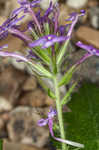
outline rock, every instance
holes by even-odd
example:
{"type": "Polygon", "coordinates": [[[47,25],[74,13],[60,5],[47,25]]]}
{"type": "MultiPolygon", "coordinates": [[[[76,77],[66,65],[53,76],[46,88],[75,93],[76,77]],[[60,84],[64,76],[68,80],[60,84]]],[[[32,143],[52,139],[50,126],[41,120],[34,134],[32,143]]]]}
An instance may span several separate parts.
{"type": "Polygon", "coordinates": [[[5,98],[0,96],[0,112],[7,111],[11,111],[12,107],[12,106],[5,98]]]}
{"type": "Polygon", "coordinates": [[[54,100],[47,95],[46,94],[45,103],[46,105],[50,106],[54,106],[55,102],[54,100]]]}
{"type": "Polygon", "coordinates": [[[11,5],[11,1],[9,0],[4,0],[6,1],[0,0],[0,14],[1,16],[5,16],[8,17],[11,11],[11,7],[12,9],[11,5]]]}
{"type": "Polygon", "coordinates": [[[85,44],[89,44],[95,46],[93,47],[99,48],[99,39],[98,41],[99,37],[99,31],[93,29],[89,27],[84,26],[80,26],[76,33],[75,34],[77,39],[84,42],[85,44]]]}
{"type": "Polygon", "coordinates": [[[21,86],[24,82],[26,78],[26,75],[22,72],[15,69],[10,65],[11,66],[9,66],[5,69],[4,70],[4,71],[0,73],[0,96],[4,97],[7,101],[11,103],[12,105],[16,103],[16,100],[21,92],[21,86]]]}
{"type": "Polygon", "coordinates": [[[28,91],[36,89],[37,85],[37,82],[35,77],[33,76],[29,76],[23,85],[23,88],[21,88],[25,91],[28,91]]]}
{"type": "Polygon", "coordinates": [[[3,150],[46,150],[48,149],[39,148],[35,146],[30,146],[25,144],[21,144],[13,142],[9,142],[9,141],[4,139],[3,142],[3,150]]]}
{"type": "Polygon", "coordinates": [[[11,141],[20,143],[34,145],[39,147],[43,147],[46,143],[47,144],[49,132],[47,128],[45,127],[40,127],[37,125],[38,119],[39,121],[42,117],[34,111],[34,109],[30,107],[17,107],[17,108],[13,110],[10,114],[10,119],[7,126],[8,134],[9,138],[11,141]]]}
{"type": "Polygon", "coordinates": [[[88,2],[88,0],[67,0],[66,3],[69,7],[76,9],[80,9],[84,7],[85,7],[88,2]]]}
{"type": "Polygon", "coordinates": [[[4,122],[2,118],[0,118],[0,132],[4,127],[4,122]]]}
{"type": "Polygon", "coordinates": [[[88,2],[88,6],[89,8],[92,7],[98,6],[98,1],[96,0],[92,1],[94,0],[89,0],[88,2]]]}
{"type": "MultiPolygon", "coordinates": [[[[40,3],[41,8],[45,10],[49,7],[51,0],[42,0],[40,3]]],[[[52,2],[53,4],[59,0],[52,0],[52,2]]]]}
{"type": "MultiPolygon", "coordinates": [[[[97,83],[99,83],[99,79],[98,70],[99,72],[98,68],[99,70],[98,66],[99,62],[99,58],[95,56],[93,56],[89,58],[84,62],[80,65],[78,69],[73,76],[72,80],[72,84],[73,83],[77,81],[77,83],[79,79],[80,83],[84,81],[85,80],[87,80],[91,82],[99,84],[97,83]]],[[[81,57],[85,55],[85,50],[81,49],[78,49],[80,50],[72,54],[72,56],[70,60],[70,66],[74,64],[78,61],[79,61],[81,57]]],[[[77,85],[78,87],[76,88],[79,88],[79,85],[77,85]]]]}
{"type": "Polygon", "coordinates": [[[90,8],[89,14],[90,18],[90,24],[91,24],[93,28],[98,29],[99,29],[99,7],[98,6],[90,8]]]}
{"type": "Polygon", "coordinates": [[[46,105],[45,100],[46,97],[44,91],[43,93],[40,89],[36,89],[36,90],[24,93],[24,94],[19,101],[19,104],[24,105],[28,105],[34,107],[38,107],[46,105]]]}

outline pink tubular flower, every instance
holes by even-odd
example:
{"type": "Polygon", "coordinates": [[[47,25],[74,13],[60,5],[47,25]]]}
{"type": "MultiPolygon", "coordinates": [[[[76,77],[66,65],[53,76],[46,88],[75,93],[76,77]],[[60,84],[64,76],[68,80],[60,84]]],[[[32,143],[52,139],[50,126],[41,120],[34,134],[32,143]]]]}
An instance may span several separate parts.
{"type": "Polygon", "coordinates": [[[38,121],[38,125],[40,126],[44,126],[48,124],[51,136],[56,140],[60,142],[66,143],[66,144],[81,148],[84,148],[84,145],[82,144],[67,140],[55,137],[54,135],[53,128],[53,119],[56,114],[57,114],[56,111],[57,110],[55,110],[51,107],[50,106],[50,111],[48,113],[48,117],[46,119],[42,119],[38,121]]]}

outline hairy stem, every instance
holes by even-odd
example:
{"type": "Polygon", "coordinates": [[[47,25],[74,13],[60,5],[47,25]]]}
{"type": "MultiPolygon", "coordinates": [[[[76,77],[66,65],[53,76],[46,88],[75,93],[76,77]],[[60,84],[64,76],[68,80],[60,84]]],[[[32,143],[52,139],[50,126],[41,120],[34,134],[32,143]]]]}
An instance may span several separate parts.
{"type": "MultiPolygon", "coordinates": [[[[60,100],[60,91],[59,90],[57,77],[56,75],[53,80],[54,80],[55,91],[56,99],[56,105],[58,116],[59,125],[60,129],[60,134],[62,139],[65,139],[64,127],[62,115],[62,108],[60,100]]],[[[62,144],[62,150],[67,150],[67,145],[63,143],[62,144]]]]}

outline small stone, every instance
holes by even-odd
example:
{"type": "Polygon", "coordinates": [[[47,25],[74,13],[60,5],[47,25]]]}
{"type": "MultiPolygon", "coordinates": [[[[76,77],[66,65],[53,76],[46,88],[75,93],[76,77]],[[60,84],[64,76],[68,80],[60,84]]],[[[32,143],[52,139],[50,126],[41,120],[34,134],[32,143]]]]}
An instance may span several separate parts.
{"type": "Polygon", "coordinates": [[[12,105],[16,103],[16,99],[17,99],[20,93],[21,92],[20,87],[24,82],[26,78],[26,75],[24,74],[25,73],[18,70],[14,69],[11,65],[9,66],[8,67],[4,69],[4,71],[0,73],[0,96],[4,97],[7,101],[11,103],[12,105]]]}
{"type": "Polygon", "coordinates": [[[46,94],[45,102],[46,100],[46,105],[51,106],[53,106],[55,103],[55,101],[47,95],[46,94]]]}
{"type": "Polygon", "coordinates": [[[26,91],[32,90],[36,89],[37,85],[37,82],[35,77],[33,76],[29,76],[28,78],[23,85],[23,90],[26,91]]]}
{"type": "Polygon", "coordinates": [[[34,145],[38,147],[42,147],[46,144],[47,144],[49,133],[48,129],[46,128],[48,127],[42,127],[40,128],[37,124],[38,120],[42,119],[41,118],[41,116],[34,111],[34,108],[30,107],[17,107],[17,108],[10,112],[10,117],[9,121],[7,125],[7,127],[9,138],[11,141],[20,143],[34,145]]]}
{"type": "Polygon", "coordinates": [[[89,0],[88,3],[88,7],[94,7],[98,5],[98,1],[96,0],[89,0]]]}
{"type": "Polygon", "coordinates": [[[47,149],[39,148],[35,146],[31,146],[24,144],[17,143],[15,142],[11,142],[7,140],[4,139],[3,142],[3,150],[49,150],[47,149]]]}
{"type": "Polygon", "coordinates": [[[93,29],[89,27],[84,26],[80,26],[76,33],[75,34],[78,40],[79,40],[85,43],[85,44],[89,44],[95,46],[93,47],[99,48],[99,31],[93,29]]]}
{"type": "Polygon", "coordinates": [[[2,130],[4,126],[4,122],[2,118],[0,118],[0,130],[2,130]]]}
{"type": "Polygon", "coordinates": [[[97,63],[95,64],[96,70],[96,75],[99,75],[99,63],[97,63]]]}
{"type": "Polygon", "coordinates": [[[0,112],[6,111],[10,111],[12,109],[12,105],[3,97],[0,96],[0,112]]]}
{"type": "Polygon", "coordinates": [[[91,24],[93,28],[98,29],[99,29],[99,7],[98,6],[90,8],[89,14],[90,18],[90,24],[91,24]]]}
{"type": "Polygon", "coordinates": [[[28,105],[34,107],[38,107],[43,106],[47,103],[45,101],[45,97],[46,97],[44,92],[43,92],[39,89],[34,90],[36,91],[32,91],[24,93],[24,94],[19,101],[19,104],[24,105],[28,105]]]}
{"type": "Polygon", "coordinates": [[[84,7],[85,7],[88,2],[88,0],[67,0],[66,3],[69,7],[76,9],[80,9],[84,7]]]}

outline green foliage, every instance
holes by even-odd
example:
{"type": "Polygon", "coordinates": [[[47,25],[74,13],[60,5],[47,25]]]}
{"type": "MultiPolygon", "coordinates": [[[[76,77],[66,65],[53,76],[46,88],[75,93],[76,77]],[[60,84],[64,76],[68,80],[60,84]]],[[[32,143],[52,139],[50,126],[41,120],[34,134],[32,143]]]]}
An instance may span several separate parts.
{"type": "Polygon", "coordinates": [[[57,57],[57,62],[56,62],[59,67],[62,63],[63,61],[63,59],[62,59],[67,49],[66,49],[68,45],[69,41],[69,40],[70,39],[66,40],[64,44],[61,48],[57,57]]]}
{"type": "Polygon", "coordinates": [[[65,85],[69,83],[75,70],[75,65],[71,67],[65,74],[62,78],[60,82],[59,81],[59,86],[65,85]]]}
{"type": "Polygon", "coordinates": [[[45,35],[49,35],[50,33],[50,28],[48,23],[45,23],[44,26],[45,31],[45,35]]]}
{"type": "Polygon", "coordinates": [[[44,50],[40,49],[40,47],[36,47],[35,50],[36,51],[32,51],[42,60],[43,60],[44,63],[48,65],[50,64],[50,58],[46,53],[44,50]]]}
{"type": "Polygon", "coordinates": [[[0,150],[3,150],[3,141],[4,140],[0,139],[0,150]]]}
{"type": "Polygon", "coordinates": [[[52,98],[53,99],[55,99],[56,98],[54,93],[49,89],[48,90],[48,96],[52,98]]]}
{"type": "Polygon", "coordinates": [[[34,63],[28,62],[29,67],[40,76],[42,77],[51,78],[52,78],[52,74],[40,64],[36,64],[34,63]]]}
{"type": "MultiPolygon", "coordinates": [[[[64,113],[64,120],[67,125],[66,126],[66,136],[68,140],[72,140],[73,141],[78,142],[85,145],[85,148],[82,150],[99,150],[99,86],[96,85],[91,83],[84,83],[80,89],[78,93],[74,93],[72,96],[72,98],[68,106],[72,111],[73,112],[68,112],[64,113]]],[[[70,150],[75,149],[72,147],[70,147],[70,150]]]]}
{"type": "Polygon", "coordinates": [[[66,93],[66,94],[63,98],[61,102],[61,105],[63,105],[67,103],[69,98],[75,87],[77,83],[74,83],[66,93]]]}

